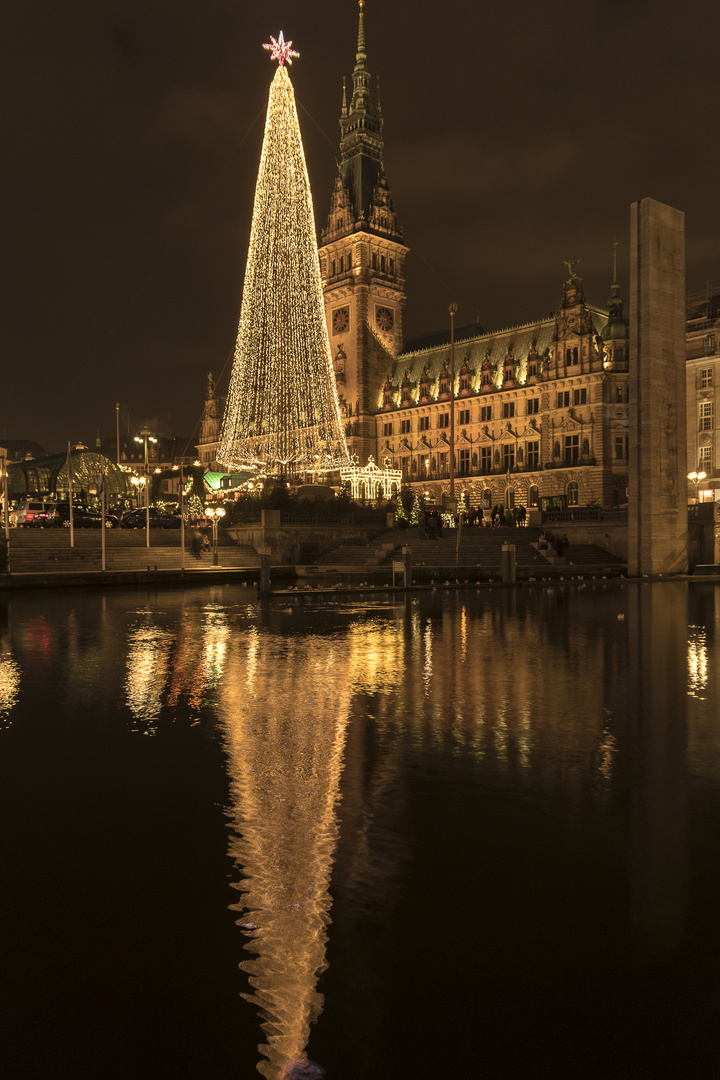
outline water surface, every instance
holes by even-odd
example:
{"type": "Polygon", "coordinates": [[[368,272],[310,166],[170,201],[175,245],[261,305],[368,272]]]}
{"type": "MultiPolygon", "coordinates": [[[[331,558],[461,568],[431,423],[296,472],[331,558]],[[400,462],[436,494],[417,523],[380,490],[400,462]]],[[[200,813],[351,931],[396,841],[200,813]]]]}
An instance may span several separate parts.
{"type": "Polygon", "coordinates": [[[44,592],[0,597],[0,772],[4,1074],[12,1078],[282,1078],[318,1062],[331,1080],[520,1076],[653,1077],[716,1076],[720,1003],[717,836],[720,813],[720,590],[711,585],[590,583],[516,590],[438,591],[417,596],[277,598],[260,607],[253,591],[229,586],[183,592],[44,592]]]}

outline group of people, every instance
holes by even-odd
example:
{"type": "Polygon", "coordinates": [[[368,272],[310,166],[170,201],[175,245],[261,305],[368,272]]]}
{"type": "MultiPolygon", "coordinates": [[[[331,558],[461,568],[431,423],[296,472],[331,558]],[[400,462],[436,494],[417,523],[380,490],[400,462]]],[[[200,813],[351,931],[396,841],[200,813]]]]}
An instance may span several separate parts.
{"type": "Polygon", "coordinates": [[[418,524],[419,540],[421,541],[438,539],[442,537],[442,520],[440,515],[437,510],[430,512],[426,510],[420,514],[418,524]]]}
{"type": "Polygon", "coordinates": [[[569,545],[569,540],[566,534],[555,538],[544,529],[540,533],[538,544],[540,549],[545,549],[549,550],[553,547],[557,556],[560,557],[564,555],[565,551],[569,545]]]}
{"type": "Polygon", "coordinates": [[[525,525],[527,514],[526,507],[522,505],[512,508],[502,508],[496,504],[492,509],[490,516],[490,523],[493,528],[506,527],[516,527],[525,525]]]}

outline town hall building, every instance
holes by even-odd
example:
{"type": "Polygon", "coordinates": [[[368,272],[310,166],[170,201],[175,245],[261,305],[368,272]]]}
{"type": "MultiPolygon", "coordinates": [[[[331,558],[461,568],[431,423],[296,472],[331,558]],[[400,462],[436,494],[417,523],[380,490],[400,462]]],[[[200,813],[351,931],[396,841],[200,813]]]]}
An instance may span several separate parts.
{"type": "Polygon", "coordinates": [[[457,330],[452,351],[449,332],[419,343],[405,344],[405,245],[383,163],[383,118],[379,92],[367,67],[364,16],[361,4],[356,59],[350,94],[343,87],[339,168],[319,249],[329,338],[349,450],[364,465],[371,457],[401,471],[405,484],[439,503],[449,491],[451,412],[454,408],[454,465],[456,497],[465,492],[470,505],[617,505],[627,501],[628,405],[628,331],[616,274],[607,311],[589,304],[570,263],[556,316],[488,334],[478,326],[457,330]]]}

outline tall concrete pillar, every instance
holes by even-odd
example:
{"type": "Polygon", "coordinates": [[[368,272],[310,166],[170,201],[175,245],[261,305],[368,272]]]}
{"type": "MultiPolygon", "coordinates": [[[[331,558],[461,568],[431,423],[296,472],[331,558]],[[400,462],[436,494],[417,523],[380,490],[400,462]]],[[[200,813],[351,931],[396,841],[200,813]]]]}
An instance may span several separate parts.
{"type": "Polygon", "coordinates": [[[651,199],[644,199],[631,205],[630,290],[630,345],[629,390],[630,395],[628,572],[630,576],[686,573],[688,569],[685,410],[685,270],[684,213],[651,199]]]}

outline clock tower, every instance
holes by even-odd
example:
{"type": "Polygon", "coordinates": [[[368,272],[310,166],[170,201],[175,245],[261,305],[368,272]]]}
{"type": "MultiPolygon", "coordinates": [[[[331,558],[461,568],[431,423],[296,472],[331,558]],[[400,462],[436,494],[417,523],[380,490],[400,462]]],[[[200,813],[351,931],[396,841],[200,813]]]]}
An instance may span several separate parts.
{"type": "Polygon", "coordinates": [[[383,123],[378,82],[373,89],[366,65],[364,14],[364,0],[359,0],[358,44],[349,105],[344,82],[340,126],[340,158],[326,227],[322,232],[319,253],[329,337],[349,451],[357,455],[364,466],[370,453],[377,458],[374,416],[381,404],[382,386],[404,344],[405,277],[404,264],[408,250],[403,241],[383,163],[383,123]]]}

